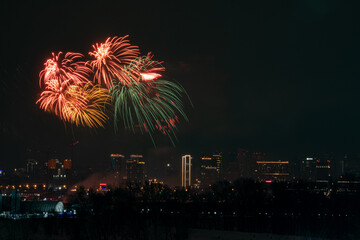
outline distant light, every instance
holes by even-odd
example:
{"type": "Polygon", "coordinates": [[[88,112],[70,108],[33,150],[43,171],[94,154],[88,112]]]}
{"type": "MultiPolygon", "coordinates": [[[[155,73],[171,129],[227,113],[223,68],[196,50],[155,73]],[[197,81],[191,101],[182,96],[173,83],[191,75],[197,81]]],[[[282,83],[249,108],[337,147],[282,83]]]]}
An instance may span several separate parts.
{"type": "Polygon", "coordinates": [[[271,181],[273,180],[267,180],[264,182],[269,183],[273,182],[271,181]]]}
{"type": "Polygon", "coordinates": [[[313,160],[313,158],[306,158],[306,160],[309,160],[307,161],[312,160],[313,160]]]}
{"type": "MultiPolygon", "coordinates": [[[[170,167],[170,165],[171,164],[167,163],[167,167],[170,167]]],[[[0,174],[1,174],[1,173],[0,172],[0,174]]]]}

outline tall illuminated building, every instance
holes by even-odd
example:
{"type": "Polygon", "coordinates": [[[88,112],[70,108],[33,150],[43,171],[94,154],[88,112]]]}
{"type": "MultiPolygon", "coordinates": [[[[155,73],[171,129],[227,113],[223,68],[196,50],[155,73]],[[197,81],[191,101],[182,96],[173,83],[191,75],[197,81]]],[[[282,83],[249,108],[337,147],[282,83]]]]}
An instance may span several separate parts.
{"type": "Polygon", "coordinates": [[[135,183],[143,183],[145,180],[146,175],[145,170],[145,162],[143,159],[143,155],[138,155],[132,154],[134,155],[130,155],[130,158],[126,160],[126,176],[128,182],[135,183]]]}
{"type": "Polygon", "coordinates": [[[111,154],[110,157],[112,170],[117,178],[121,179],[119,180],[125,179],[127,178],[126,169],[126,160],[124,155],[120,154],[111,154]]]}
{"type": "Polygon", "coordinates": [[[67,170],[71,170],[72,168],[72,160],[70,159],[65,159],[64,162],[63,166],[64,164],[64,169],[67,170]]]}
{"type": "Polygon", "coordinates": [[[200,168],[201,174],[200,180],[201,182],[201,186],[204,187],[208,187],[210,186],[219,180],[218,169],[217,164],[212,157],[204,156],[202,157],[201,158],[201,170],[200,168]]]}
{"type": "Polygon", "coordinates": [[[271,161],[265,160],[267,161],[256,161],[257,166],[255,170],[255,175],[259,181],[265,182],[280,181],[286,181],[290,180],[289,167],[289,161],[280,161],[282,160],[275,161],[271,161]]]}
{"type": "Polygon", "coordinates": [[[55,170],[59,161],[58,159],[51,159],[49,160],[48,161],[47,166],[49,170],[55,170]]]}
{"type": "Polygon", "coordinates": [[[192,158],[191,155],[186,155],[182,156],[182,187],[187,187],[191,185],[191,162],[192,158]]]}
{"type": "Polygon", "coordinates": [[[331,160],[333,159],[322,157],[324,158],[317,158],[316,161],[316,182],[319,183],[328,183],[331,177],[331,160]]]}
{"type": "Polygon", "coordinates": [[[222,164],[223,158],[222,153],[216,153],[215,155],[214,153],[212,157],[214,162],[215,163],[218,177],[218,180],[221,180],[222,170],[222,164]]]}

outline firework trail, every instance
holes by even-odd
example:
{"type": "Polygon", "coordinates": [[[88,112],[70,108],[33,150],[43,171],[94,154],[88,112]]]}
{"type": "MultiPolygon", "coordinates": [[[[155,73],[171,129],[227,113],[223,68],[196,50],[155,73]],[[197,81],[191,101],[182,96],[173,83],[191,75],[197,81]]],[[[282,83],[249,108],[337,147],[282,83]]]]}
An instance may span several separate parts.
{"type": "Polygon", "coordinates": [[[127,38],[129,36],[127,35],[123,37],[117,37],[109,38],[103,43],[93,45],[94,52],[89,52],[89,55],[95,57],[95,60],[91,61],[90,64],[95,73],[94,79],[99,84],[103,83],[109,90],[113,85],[113,81],[114,79],[121,82],[123,85],[127,85],[131,84],[131,78],[136,78],[133,72],[127,70],[127,74],[124,73],[124,67],[131,63],[139,54],[139,50],[137,46],[132,46],[127,38]]]}

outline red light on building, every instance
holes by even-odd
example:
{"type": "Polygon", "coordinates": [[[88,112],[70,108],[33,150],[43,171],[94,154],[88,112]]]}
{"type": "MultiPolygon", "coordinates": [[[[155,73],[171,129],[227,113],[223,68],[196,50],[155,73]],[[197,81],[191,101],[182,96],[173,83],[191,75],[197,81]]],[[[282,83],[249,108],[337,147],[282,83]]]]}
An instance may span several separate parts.
{"type": "Polygon", "coordinates": [[[52,160],[48,160],[48,169],[56,169],[57,160],[55,159],[50,159],[52,160]]]}
{"type": "Polygon", "coordinates": [[[67,159],[65,160],[64,161],[64,169],[72,169],[72,160],[67,159]]]}
{"type": "Polygon", "coordinates": [[[106,190],[107,188],[107,184],[105,183],[101,183],[98,185],[100,185],[99,189],[102,190],[106,190]]]}

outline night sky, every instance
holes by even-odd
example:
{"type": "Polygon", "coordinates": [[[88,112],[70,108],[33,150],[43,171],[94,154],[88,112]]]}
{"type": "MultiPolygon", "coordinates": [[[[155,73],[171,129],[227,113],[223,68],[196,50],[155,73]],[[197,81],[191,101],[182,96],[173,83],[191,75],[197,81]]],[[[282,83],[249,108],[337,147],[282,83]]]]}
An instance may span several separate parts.
{"type": "Polygon", "coordinates": [[[147,154],[155,166],[157,155],[164,153],[197,153],[203,151],[222,151],[235,150],[240,147],[258,151],[293,155],[323,152],[359,152],[360,116],[359,112],[360,66],[360,27],[359,2],[329,1],[263,1],[191,1],[167,1],[157,5],[154,1],[83,1],[78,3],[23,1],[0,1],[1,52],[0,56],[1,116],[1,136],[0,167],[22,166],[30,151],[65,157],[69,152],[71,140],[74,136],[80,142],[75,148],[78,166],[99,166],[104,162],[108,164],[108,153],[115,152],[129,154],[134,152],[147,154]],[[175,149],[165,136],[156,135],[156,150],[147,135],[135,135],[124,130],[114,133],[111,120],[105,129],[90,130],[83,128],[74,128],[74,133],[53,115],[43,112],[35,103],[41,91],[38,85],[38,75],[51,52],[72,51],[86,54],[92,50],[91,45],[105,40],[109,36],[123,36],[128,34],[133,45],[138,45],[142,53],[153,52],[156,59],[164,61],[167,70],[165,75],[168,79],[178,81],[186,88],[194,106],[187,102],[186,110],[191,121],[181,121],[175,149]]]}

